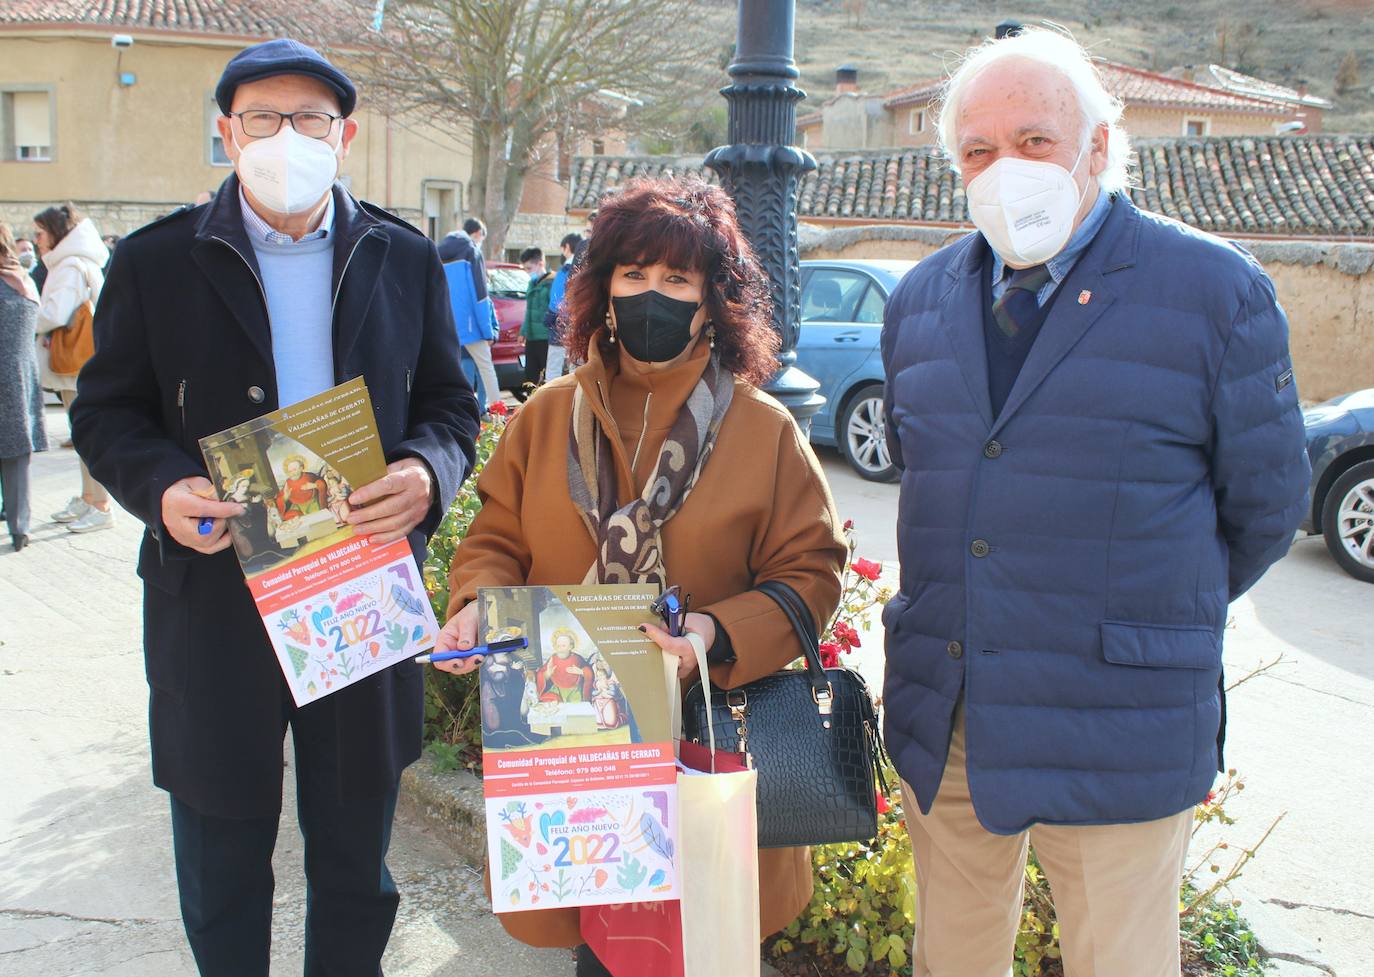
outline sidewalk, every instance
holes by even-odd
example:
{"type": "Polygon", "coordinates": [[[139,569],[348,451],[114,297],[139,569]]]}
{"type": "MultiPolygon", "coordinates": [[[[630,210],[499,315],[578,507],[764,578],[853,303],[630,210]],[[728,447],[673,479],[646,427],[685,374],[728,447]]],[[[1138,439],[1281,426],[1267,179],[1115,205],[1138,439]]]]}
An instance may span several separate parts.
{"type": "MultiPolygon", "coordinates": [[[[180,924],[171,856],[167,795],[151,785],[146,724],[147,693],[141,649],[141,587],[133,568],[141,524],[121,512],[113,530],[78,537],[45,519],[80,487],[76,455],[56,448],[33,459],[33,544],[20,554],[10,552],[7,534],[0,543],[0,739],[6,747],[0,777],[0,971],[8,977],[183,977],[196,973],[180,924]]],[[[568,953],[532,950],[510,940],[484,905],[481,878],[418,824],[399,819],[389,860],[403,899],[384,967],[388,973],[410,977],[569,977],[574,970],[568,953]]],[[[301,973],[304,900],[301,845],[289,772],[275,866],[277,887],[272,974],[278,977],[301,973]]],[[[66,435],[66,418],[53,409],[47,423],[54,445],[66,435]]]]}

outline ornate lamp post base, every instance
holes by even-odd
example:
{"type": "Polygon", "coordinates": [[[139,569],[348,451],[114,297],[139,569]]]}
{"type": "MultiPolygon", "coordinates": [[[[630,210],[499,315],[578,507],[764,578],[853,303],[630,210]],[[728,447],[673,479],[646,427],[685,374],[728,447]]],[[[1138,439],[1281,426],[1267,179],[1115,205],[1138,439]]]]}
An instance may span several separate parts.
{"type": "Polygon", "coordinates": [[[825,400],[818,394],[819,384],[794,365],[800,318],[800,285],[797,205],[801,175],[817,167],[814,158],[804,150],[790,145],[795,132],[795,105],[807,96],[793,84],[799,74],[793,58],[795,0],[740,0],[736,56],[728,71],[734,83],[721,90],[729,105],[729,145],[715,149],[706,157],[705,164],[715,170],[736,204],[741,226],[770,278],[774,326],[781,338],[780,370],[764,389],[789,408],[805,432],[825,400]]]}

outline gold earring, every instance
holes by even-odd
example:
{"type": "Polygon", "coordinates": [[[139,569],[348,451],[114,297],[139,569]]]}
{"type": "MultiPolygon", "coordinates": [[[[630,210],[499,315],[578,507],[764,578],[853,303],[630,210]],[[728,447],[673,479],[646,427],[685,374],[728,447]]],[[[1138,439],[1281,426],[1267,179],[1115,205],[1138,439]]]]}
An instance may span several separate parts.
{"type": "Polygon", "coordinates": [[[606,316],[605,324],[609,334],[609,342],[616,345],[616,326],[608,309],[606,316]]]}

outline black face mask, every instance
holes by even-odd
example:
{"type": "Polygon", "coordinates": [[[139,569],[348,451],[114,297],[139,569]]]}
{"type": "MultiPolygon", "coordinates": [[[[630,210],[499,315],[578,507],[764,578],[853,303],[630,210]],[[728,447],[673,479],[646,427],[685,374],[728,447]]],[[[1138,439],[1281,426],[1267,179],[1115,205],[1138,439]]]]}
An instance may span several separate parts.
{"type": "Polygon", "coordinates": [[[630,355],[641,362],[652,363],[668,361],[677,358],[692,341],[690,327],[699,306],[689,302],[674,299],[654,289],[635,295],[612,298],[618,339],[630,355]]]}

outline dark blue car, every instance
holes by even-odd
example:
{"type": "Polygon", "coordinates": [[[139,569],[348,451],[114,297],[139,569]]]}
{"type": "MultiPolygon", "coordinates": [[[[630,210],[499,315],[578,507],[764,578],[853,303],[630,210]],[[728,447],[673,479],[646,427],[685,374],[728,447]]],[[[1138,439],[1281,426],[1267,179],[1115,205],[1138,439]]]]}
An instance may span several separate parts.
{"type": "Polygon", "coordinates": [[[827,402],[812,419],[810,437],[814,443],[838,447],[854,470],[864,478],[876,481],[896,481],[897,473],[886,448],[883,405],[884,374],[879,349],[883,308],[889,294],[916,262],[891,260],[809,260],[801,262],[801,324],[797,350],[797,366],[821,384],[819,392],[827,402]]]}
{"type": "Polygon", "coordinates": [[[1311,506],[1301,527],[1310,534],[1320,533],[1335,561],[1349,574],[1362,581],[1374,583],[1374,387],[1340,396],[1304,412],[1308,455],[1312,466],[1311,506]]]}

